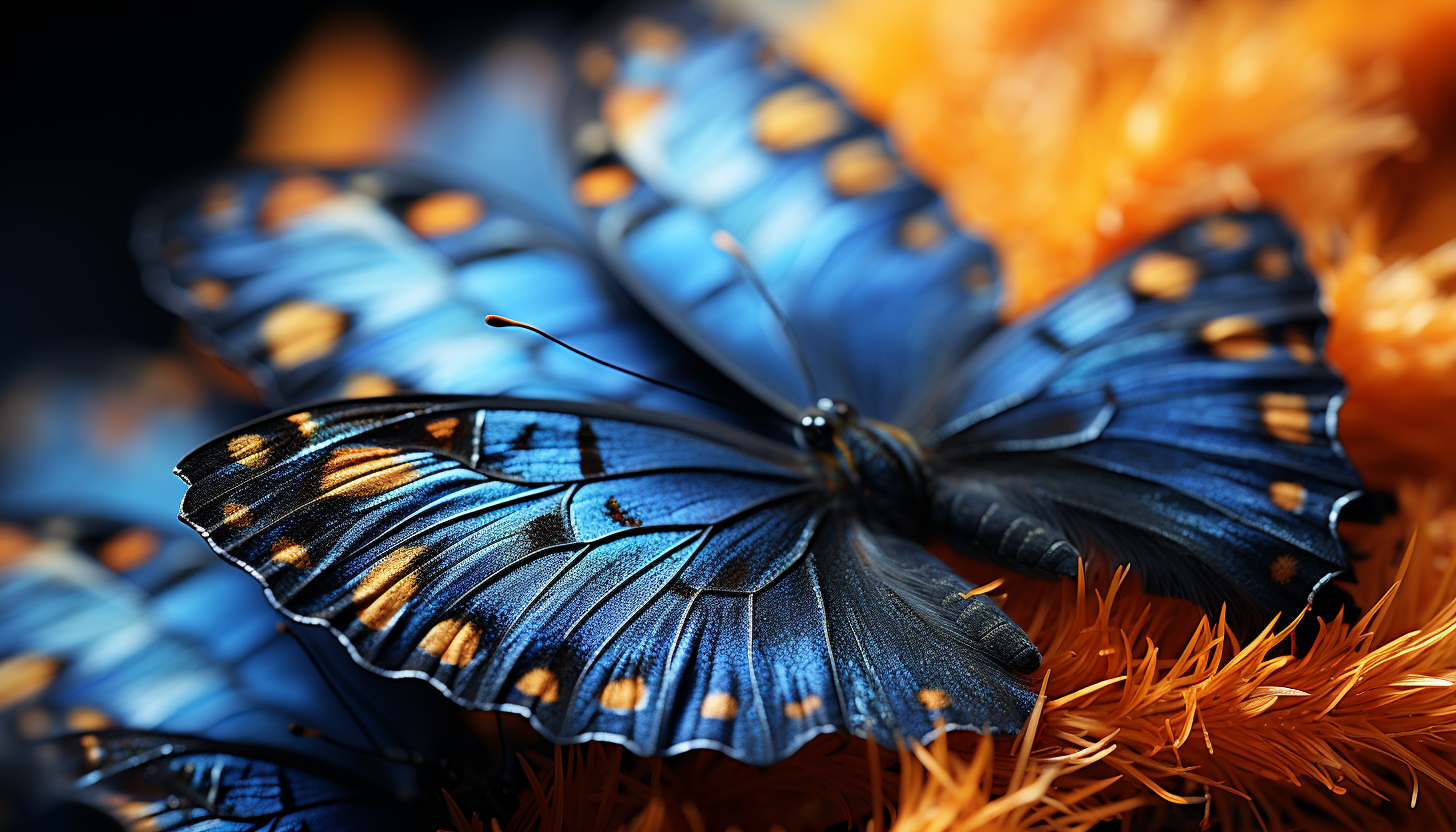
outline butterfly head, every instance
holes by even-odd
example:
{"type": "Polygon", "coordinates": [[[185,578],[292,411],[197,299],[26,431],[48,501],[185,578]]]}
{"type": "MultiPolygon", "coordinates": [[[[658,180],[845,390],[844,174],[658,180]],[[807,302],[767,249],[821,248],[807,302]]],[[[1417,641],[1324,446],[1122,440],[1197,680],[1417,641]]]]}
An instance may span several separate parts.
{"type": "Polygon", "coordinates": [[[831,468],[831,477],[849,483],[858,494],[871,515],[906,534],[917,537],[927,526],[927,518],[921,516],[926,478],[923,457],[916,442],[904,431],[892,425],[859,417],[851,404],[822,397],[815,405],[803,411],[795,428],[796,440],[800,446],[814,453],[831,468]]]}

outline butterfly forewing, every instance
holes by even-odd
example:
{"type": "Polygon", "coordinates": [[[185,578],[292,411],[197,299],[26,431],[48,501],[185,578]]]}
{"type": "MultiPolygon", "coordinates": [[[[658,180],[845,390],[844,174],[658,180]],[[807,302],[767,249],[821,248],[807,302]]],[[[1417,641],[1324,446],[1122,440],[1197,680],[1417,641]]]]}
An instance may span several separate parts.
{"type": "Polygon", "coordinates": [[[683,27],[656,23],[676,39],[671,49],[629,27],[611,46],[619,51],[618,69],[595,102],[601,118],[580,128],[609,133],[617,155],[590,159],[577,181],[577,199],[591,211],[599,237],[627,285],[670,329],[740,383],[790,416],[820,395],[853,402],[864,414],[894,422],[909,399],[957,363],[993,327],[998,294],[991,248],[957,230],[940,200],[895,158],[882,131],[854,115],[835,93],[784,62],[761,35],[742,28],[724,32],[687,13],[683,27]],[[803,375],[789,339],[753,284],[757,278],[783,311],[812,372],[813,385],[803,375]],[[756,278],[712,240],[716,231],[735,238],[756,278]]]}
{"type": "Polygon", "coordinates": [[[1017,633],[989,601],[960,597],[971,586],[923,553],[914,565],[931,576],[944,621],[904,598],[881,576],[914,560],[902,547],[868,530],[805,455],[730,429],[623,409],[501,400],[402,399],[328,405],[259,422],[201,449],[178,467],[191,486],[181,514],[221,552],[259,577],[279,607],[300,620],[326,624],[345,638],[360,661],[384,673],[427,677],[463,705],[525,712],[553,740],[614,737],[647,754],[709,746],[761,764],[779,759],[822,730],[848,729],[892,744],[899,737],[923,738],[941,722],[1015,731],[1031,704],[1022,680],[1001,665],[1031,647],[1023,638],[1002,642],[988,633],[1017,633]]]}

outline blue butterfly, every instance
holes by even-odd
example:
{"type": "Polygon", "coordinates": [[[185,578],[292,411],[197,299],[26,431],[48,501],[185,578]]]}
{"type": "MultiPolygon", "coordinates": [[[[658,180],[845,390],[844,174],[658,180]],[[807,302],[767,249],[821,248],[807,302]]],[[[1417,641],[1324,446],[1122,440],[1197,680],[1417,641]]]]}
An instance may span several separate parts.
{"type": "Polygon", "coordinates": [[[816,734],[843,729],[888,744],[956,727],[1016,732],[1035,701],[1024,680],[1041,656],[1017,625],[922,546],[939,536],[963,553],[1043,576],[1071,575],[1093,550],[1130,560],[1154,590],[1262,612],[1298,610],[1347,565],[1333,523],[1361,487],[1334,434],[1342,384],[1318,354],[1324,320],[1295,239],[1274,216],[1256,213],[1206,217],[1117,260],[1087,284],[1025,320],[998,328],[996,267],[989,247],[955,230],[938,199],[896,162],[882,136],[824,88],[775,58],[754,33],[646,22],[626,26],[619,51],[597,44],[584,53],[588,80],[607,83],[600,122],[583,123],[573,146],[592,149],[573,188],[609,261],[640,302],[697,352],[781,415],[795,439],[626,406],[497,398],[403,397],[310,406],[257,421],[197,450],[177,467],[189,486],[181,514],[221,554],[259,577],[288,616],[332,629],[364,665],[386,675],[425,678],[461,705],[523,713],[551,740],[612,739],[648,755],[708,746],[760,765],[782,759],[816,734]]]}
{"type": "Polygon", "coordinates": [[[398,743],[405,736],[415,751],[434,751],[441,700],[385,682],[361,670],[307,634],[296,645],[279,632],[280,619],[247,576],[226,565],[171,520],[182,490],[173,477],[157,480],[156,471],[197,441],[236,421],[241,408],[213,401],[184,363],[174,358],[113,351],[44,362],[23,374],[5,395],[9,443],[0,457],[0,527],[6,557],[0,560],[0,678],[22,681],[0,700],[0,734],[39,744],[39,750],[0,743],[0,756],[34,780],[18,797],[36,811],[42,795],[85,798],[92,783],[142,779],[151,784],[124,803],[97,799],[99,807],[138,827],[164,828],[214,815],[231,819],[208,828],[229,828],[250,811],[296,824],[348,816],[342,810],[308,806],[296,789],[337,769],[374,785],[354,798],[372,804],[400,775],[389,755],[346,750],[316,738],[318,733],[346,744],[398,743]],[[54,747],[75,744],[89,767],[81,783],[56,782],[54,747]],[[387,707],[396,715],[365,728],[340,709],[334,686],[357,702],[387,707]],[[231,757],[217,756],[193,779],[203,749],[235,748],[231,757]],[[198,790],[184,786],[177,771],[188,762],[187,779],[213,784],[198,790]],[[283,780],[287,790],[267,795],[268,778],[283,780]],[[311,640],[319,666],[300,647],[311,640]]]}

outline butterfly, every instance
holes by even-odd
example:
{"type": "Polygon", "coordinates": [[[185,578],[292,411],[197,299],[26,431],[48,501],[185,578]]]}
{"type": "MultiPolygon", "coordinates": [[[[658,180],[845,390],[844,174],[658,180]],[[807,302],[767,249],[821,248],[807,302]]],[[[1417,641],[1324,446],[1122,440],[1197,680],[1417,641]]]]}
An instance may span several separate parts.
{"type": "Polygon", "coordinates": [[[1246,212],[1201,218],[1118,259],[1087,283],[1028,318],[998,326],[996,265],[989,246],[956,230],[941,203],[834,94],[777,58],[754,32],[644,20],[626,25],[615,44],[589,44],[578,63],[600,92],[601,119],[584,122],[573,146],[610,145],[585,159],[573,190],[609,263],[641,304],[708,361],[783,418],[784,430],[758,433],[690,416],[618,405],[509,398],[398,397],[300,407],[241,427],[184,458],[177,471],[189,485],[180,516],[225,557],[257,576],[286,615],[333,630],[362,664],[386,675],[425,678],[461,705],[523,713],[553,742],[609,738],[648,755],[708,746],[760,765],[782,759],[819,732],[849,731],[887,745],[956,728],[1016,732],[1035,701],[1024,680],[1041,660],[1035,645],[992,602],[923,547],[936,536],[964,554],[1042,576],[1071,576],[1090,555],[1129,560],[1150,588],[1249,615],[1299,610],[1348,565],[1333,524],[1361,486],[1335,435],[1342,383],[1318,355],[1324,320],[1295,239],[1274,215],[1246,212]]]}
{"type": "MultiPolygon", "coordinates": [[[[140,828],[163,828],[181,816],[200,823],[201,808],[173,816],[177,803],[209,794],[176,784],[176,768],[157,778],[158,768],[188,749],[231,747],[253,762],[218,757],[203,773],[249,805],[295,819],[331,816],[335,810],[302,808],[288,792],[265,798],[259,784],[271,776],[287,784],[337,771],[375,786],[355,797],[369,804],[391,790],[401,742],[415,752],[437,749],[440,711],[450,706],[426,691],[405,689],[368,674],[309,634],[297,633],[297,645],[280,633],[279,618],[249,577],[223,563],[172,519],[182,490],[173,477],[158,481],[155,473],[191,445],[236,421],[240,408],[213,400],[184,362],[172,357],[114,349],[41,361],[21,373],[4,398],[11,444],[0,455],[0,722],[0,734],[26,743],[0,742],[0,762],[26,775],[15,796],[24,817],[43,811],[47,800],[85,798],[54,766],[57,745],[81,743],[78,753],[99,771],[88,783],[138,775],[152,784],[121,802],[99,801],[99,807],[140,828]],[[366,723],[356,723],[338,697],[349,697],[366,723]],[[395,712],[387,722],[372,713],[369,703],[395,712]],[[382,753],[348,747],[390,743],[382,753]]],[[[237,820],[236,807],[225,800],[211,803],[214,812],[237,820]]]]}

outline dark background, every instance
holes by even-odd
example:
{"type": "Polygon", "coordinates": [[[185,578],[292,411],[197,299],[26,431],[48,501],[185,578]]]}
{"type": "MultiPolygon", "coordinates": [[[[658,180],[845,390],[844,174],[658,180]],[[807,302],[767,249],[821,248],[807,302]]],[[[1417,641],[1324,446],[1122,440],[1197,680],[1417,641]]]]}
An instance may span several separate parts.
{"type": "Polygon", "coordinates": [[[335,14],[366,13],[383,18],[444,68],[485,43],[492,31],[525,17],[546,17],[567,29],[588,18],[600,3],[566,2],[526,4],[373,2],[340,4],[303,1],[286,5],[251,3],[196,5],[181,14],[54,3],[24,3],[8,11],[2,49],[6,60],[3,141],[3,316],[0,320],[0,376],[49,345],[98,340],[161,346],[173,340],[176,323],[143,295],[128,243],[132,214],[145,192],[168,181],[227,159],[239,145],[253,98],[320,20],[335,14]]]}

